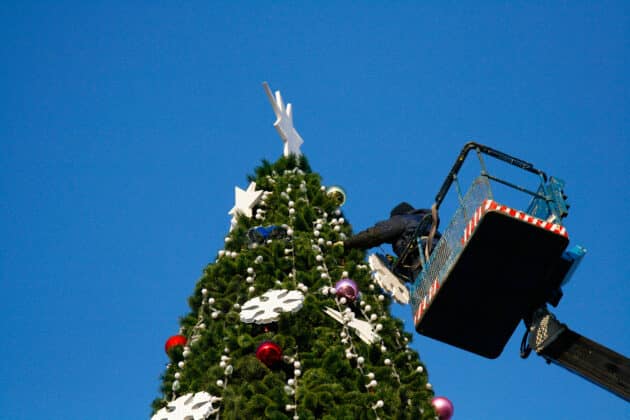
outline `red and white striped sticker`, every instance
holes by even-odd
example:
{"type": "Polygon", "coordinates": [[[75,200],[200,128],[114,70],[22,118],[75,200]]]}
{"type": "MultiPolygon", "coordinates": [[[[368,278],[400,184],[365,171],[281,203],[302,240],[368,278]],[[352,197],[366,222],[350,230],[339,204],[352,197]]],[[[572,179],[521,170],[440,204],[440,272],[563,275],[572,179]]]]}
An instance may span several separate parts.
{"type": "Polygon", "coordinates": [[[423,297],[414,315],[414,324],[416,325],[426,310],[433,299],[436,295],[440,287],[437,277],[436,277],[433,283],[429,289],[428,294],[423,297]]]}
{"type": "Polygon", "coordinates": [[[469,240],[484,214],[490,211],[498,211],[508,215],[519,220],[529,223],[533,225],[568,238],[568,234],[564,226],[557,224],[548,222],[530,215],[524,212],[516,210],[500,204],[492,200],[488,199],[483,202],[483,203],[475,212],[465,228],[461,243],[464,244],[469,240]]]}

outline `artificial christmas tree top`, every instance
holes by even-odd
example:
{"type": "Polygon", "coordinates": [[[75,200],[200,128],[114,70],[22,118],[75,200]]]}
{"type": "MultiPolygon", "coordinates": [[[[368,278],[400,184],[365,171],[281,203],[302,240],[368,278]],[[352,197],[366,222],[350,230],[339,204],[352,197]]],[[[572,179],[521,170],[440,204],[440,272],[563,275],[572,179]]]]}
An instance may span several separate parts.
{"type": "Polygon", "coordinates": [[[402,322],[390,315],[391,291],[383,290],[365,262],[365,253],[359,250],[346,251],[335,245],[351,234],[351,228],[341,210],[340,189],[327,189],[299,150],[303,141],[292,124],[290,104],[285,108],[279,91],[274,97],[266,83],[265,88],[277,117],[275,126],[284,143],[284,154],[276,163],[263,162],[250,177],[248,190],[237,189],[230,230],[216,260],[206,267],[189,300],[191,312],[181,320],[181,333],[186,339],[186,344],[169,353],[170,362],[163,376],[162,397],[154,401],[154,420],[171,420],[189,418],[241,419],[247,418],[294,419],[404,419],[433,418],[435,414],[431,402],[433,395],[425,370],[416,352],[409,347],[411,335],[403,331],[402,322]],[[189,415],[194,400],[204,409],[189,415]]]}

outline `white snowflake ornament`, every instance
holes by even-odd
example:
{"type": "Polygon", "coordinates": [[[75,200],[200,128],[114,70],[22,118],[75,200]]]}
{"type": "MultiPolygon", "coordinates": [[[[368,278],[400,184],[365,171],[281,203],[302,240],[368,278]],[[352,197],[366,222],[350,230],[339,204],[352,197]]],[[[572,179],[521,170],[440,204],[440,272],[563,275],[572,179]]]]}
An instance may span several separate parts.
{"type": "Polygon", "coordinates": [[[324,310],[325,313],[342,324],[346,324],[355,331],[361,340],[367,344],[372,344],[380,339],[379,335],[374,332],[373,327],[369,322],[361,320],[355,318],[354,313],[350,311],[343,314],[327,306],[324,310]]]}
{"type": "Polygon", "coordinates": [[[221,398],[213,396],[206,392],[199,392],[194,394],[189,393],[180,397],[173,401],[169,402],[167,406],[161,409],[152,416],[151,420],[204,420],[208,418],[219,411],[219,407],[214,407],[213,404],[221,400],[221,398]]]}
{"type": "Polygon", "coordinates": [[[375,254],[371,254],[368,258],[369,265],[373,273],[373,277],[380,287],[390,293],[395,300],[400,303],[405,304],[409,303],[410,296],[409,291],[403,282],[389,270],[379,257],[375,254]]]}
{"type": "Polygon", "coordinates": [[[241,307],[240,317],[241,321],[246,323],[267,324],[278,320],[281,313],[288,312],[294,313],[301,309],[304,299],[302,292],[295,290],[289,291],[284,288],[279,290],[269,290],[262,295],[249,300],[241,307]]]}

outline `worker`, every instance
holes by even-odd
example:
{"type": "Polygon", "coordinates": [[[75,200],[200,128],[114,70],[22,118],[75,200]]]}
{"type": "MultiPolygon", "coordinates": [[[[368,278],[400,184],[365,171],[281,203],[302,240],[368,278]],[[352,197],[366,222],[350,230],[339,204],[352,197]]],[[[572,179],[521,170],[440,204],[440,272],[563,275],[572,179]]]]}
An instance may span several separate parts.
{"type": "MultiPolygon", "coordinates": [[[[386,243],[391,244],[394,252],[400,260],[395,266],[394,274],[406,281],[413,282],[422,268],[417,239],[419,237],[425,237],[421,242],[422,248],[426,247],[427,239],[432,226],[431,209],[416,209],[407,202],[402,202],[392,209],[388,220],[381,221],[370,227],[350,237],[343,241],[344,249],[361,249],[365,250],[386,243]],[[420,226],[426,216],[426,221],[420,226]]],[[[433,238],[431,249],[441,235],[436,231],[433,238]]]]}

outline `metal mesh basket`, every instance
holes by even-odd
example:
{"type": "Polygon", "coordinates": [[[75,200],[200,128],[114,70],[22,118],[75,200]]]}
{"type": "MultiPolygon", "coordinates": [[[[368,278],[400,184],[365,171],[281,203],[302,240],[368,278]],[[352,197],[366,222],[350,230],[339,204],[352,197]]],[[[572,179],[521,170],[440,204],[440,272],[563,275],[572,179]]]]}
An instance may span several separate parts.
{"type": "Polygon", "coordinates": [[[412,287],[411,299],[413,307],[417,308],[424,297],[428,295],[433,283],[436,279],[440,287],[444,278],[463,248],[461,240],[466,226],[471,216],[484,200],[492,198],[490,183],[486,176],[479,176],[474,181],[464,197],[460,199],[460,204],[446,229],[420,274],[412,287]]]}

